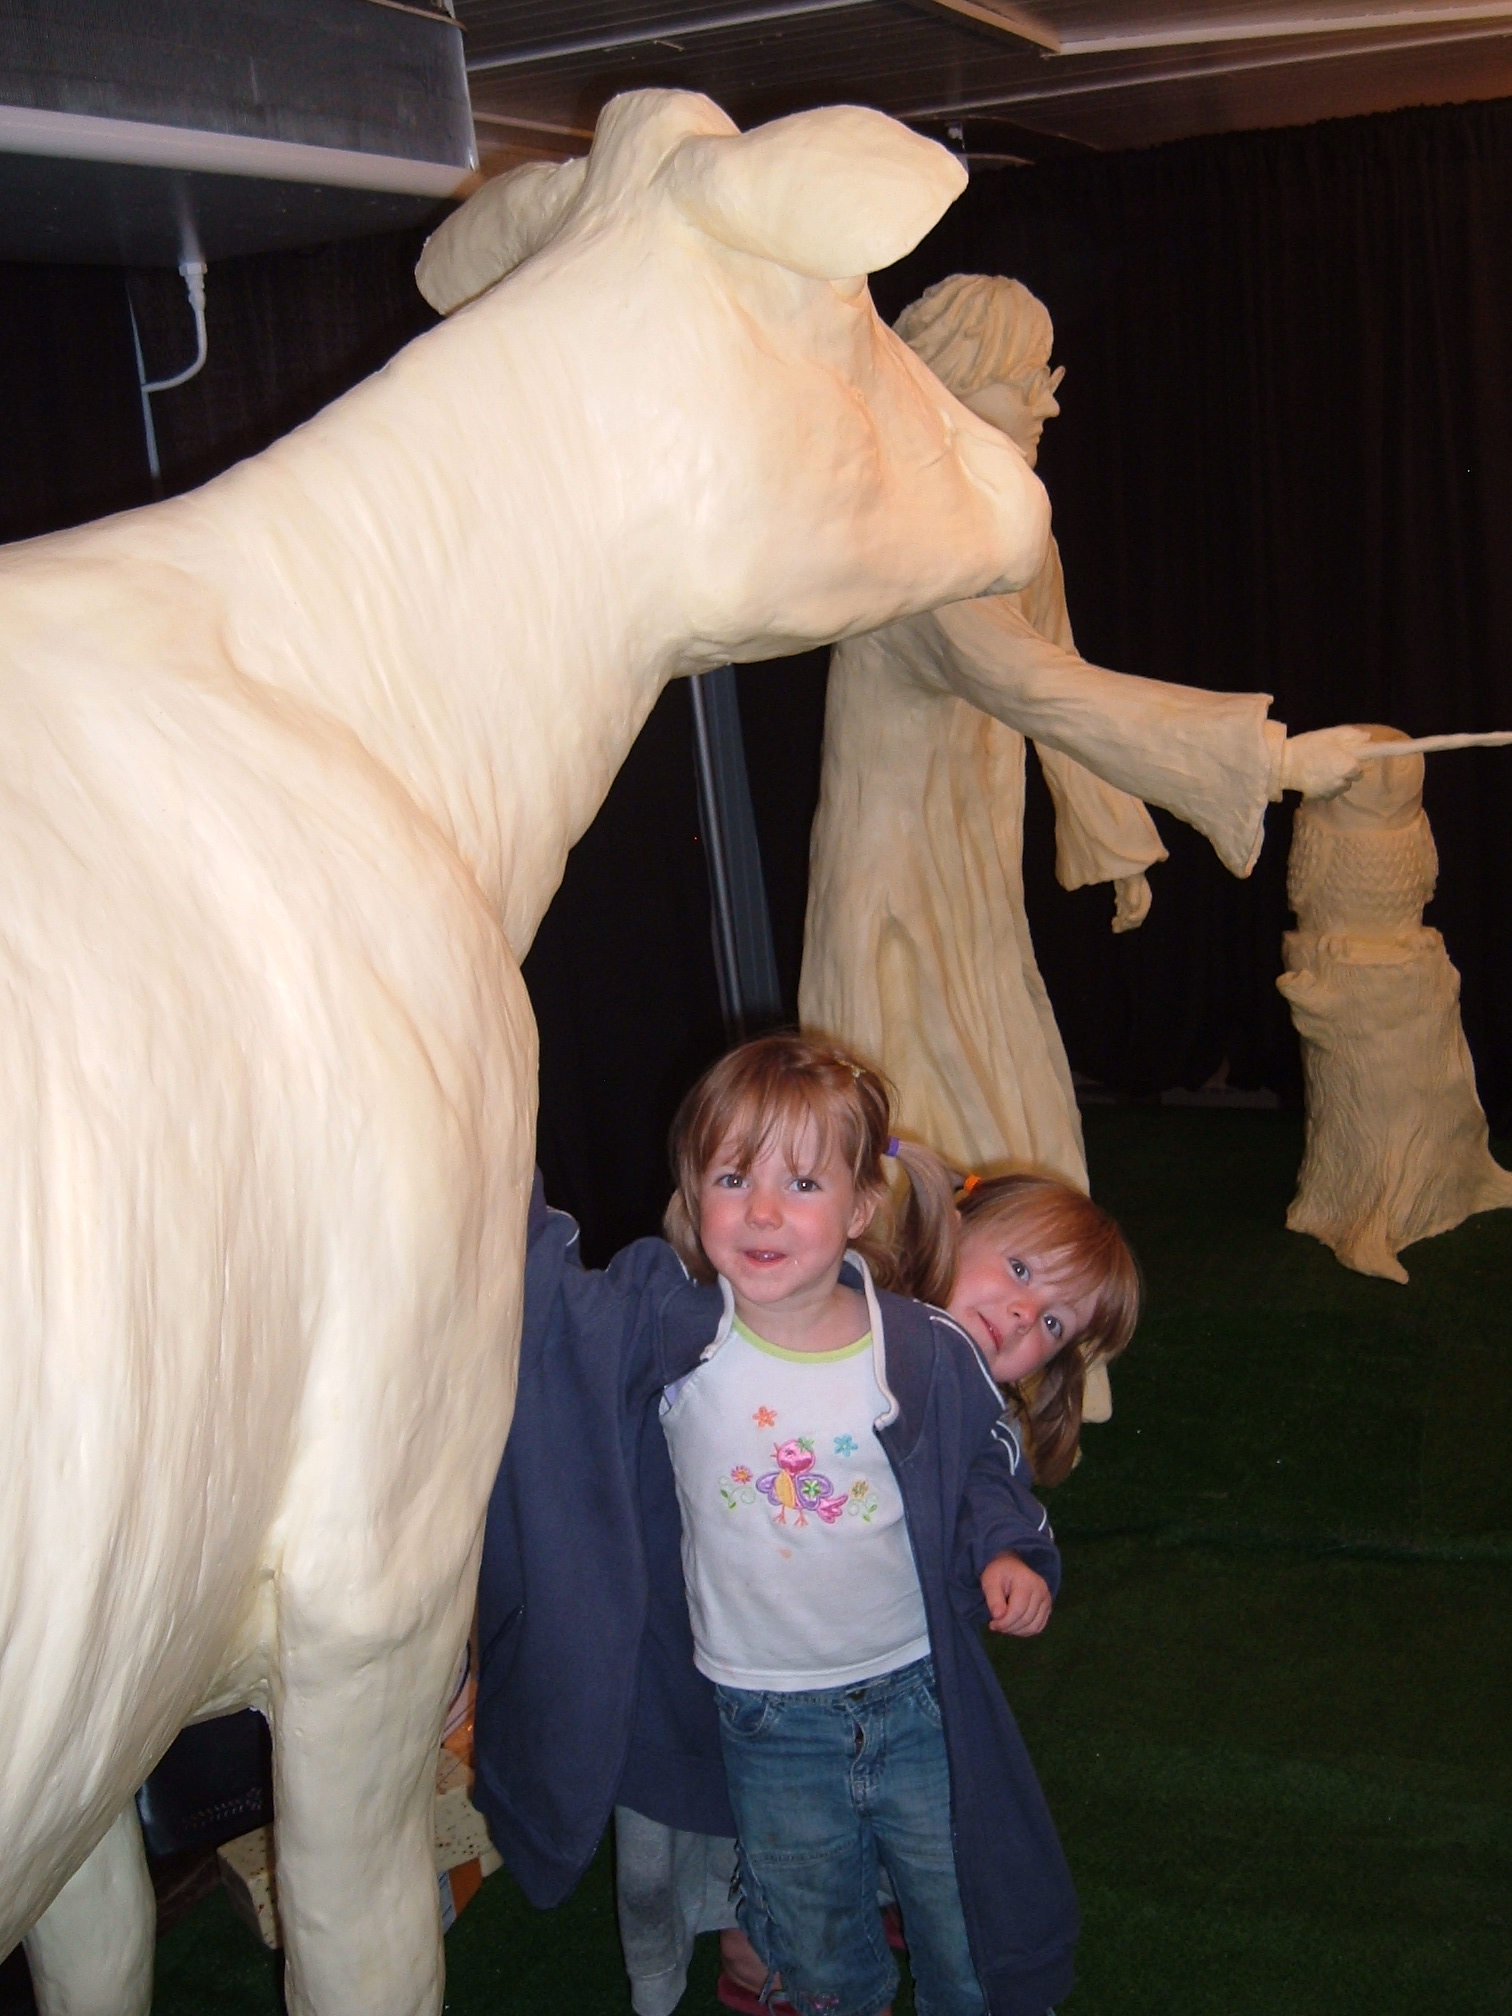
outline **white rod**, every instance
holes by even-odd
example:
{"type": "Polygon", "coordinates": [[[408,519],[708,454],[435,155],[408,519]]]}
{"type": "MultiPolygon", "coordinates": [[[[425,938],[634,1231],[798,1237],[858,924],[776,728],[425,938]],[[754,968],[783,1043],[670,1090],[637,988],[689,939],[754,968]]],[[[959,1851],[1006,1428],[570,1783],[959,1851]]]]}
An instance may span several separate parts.
{"type": "Polygon", "coordinates": [[[1356,752],[1356,760],[1363,762],[1381,761],[1404,755],[1435,753],[1474,747],[1512,746],[1512,731],[1491,731],[1483,733],[1453,733],[1428,736],[1411,740],[1375,743],[1356,752]]]}

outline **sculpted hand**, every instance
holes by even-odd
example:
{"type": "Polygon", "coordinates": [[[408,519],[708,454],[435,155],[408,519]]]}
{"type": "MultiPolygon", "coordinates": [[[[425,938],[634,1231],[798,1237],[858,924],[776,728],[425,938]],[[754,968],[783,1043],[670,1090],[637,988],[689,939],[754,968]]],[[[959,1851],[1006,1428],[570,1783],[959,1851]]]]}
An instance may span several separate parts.
{"type": "Polygon", "coordinates": [[[1361,766],[1357,759],[1358,752],[1372,740],[1367,730],[1351,726],[1341,726],[1288,737],[1282,753],[1281,789],[1298,791],[1305,797],[1331,798],[1338,795],[1361,775],[1361,766]]]}
{"type": "Polygon", "coordinates": [[[1052,1606],[1051,1592],[1045,1581],[1013,1552],[1004,1552],[993,1559],[982,1573],[980,1582],[990,1615],[990,1629],[997,1633],[1026,1637],[1039,1634],[1048,1622],[1052,1606]]]}
{"type": "Polygon", "coordinates": [[[1114,879],[1115,913],[1111,929],[1118,934],[1137,929],[1148,915],[1151,902],[1151,891],[1146,877],[1143,873],[1114,879]]]}

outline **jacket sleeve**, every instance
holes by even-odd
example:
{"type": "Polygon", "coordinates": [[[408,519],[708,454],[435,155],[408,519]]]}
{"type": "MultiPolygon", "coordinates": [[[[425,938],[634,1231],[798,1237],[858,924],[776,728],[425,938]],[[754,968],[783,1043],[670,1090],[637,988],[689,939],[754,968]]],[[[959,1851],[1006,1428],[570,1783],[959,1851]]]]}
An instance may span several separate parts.
{"type": "Polygon", "coordinates": [[[1016,1554],[1047,1581],[1053,1596],[1060,1586],[1060,1558],[1047,1513],[1032,1493],[1030,1472],[1017,1429],[1006,1412],[993,1422],[969,1467],[958,1516],[953,1580],[958,1607],[973,1621],[985,1621],[987,1613],[978,1578],[991,1560],[1007,1550],[1016,1554]]]}
{"type": "MultiPolygon", "coordinates": [[[[533,1258],[539,1236],[544,1242],[553,1229],[561,1243],[560,1268],[554,1283],[564,1319],[601,1354],[598,1361],[604,1379],[618,1379],[627,1418],[634,1416],[656,1377],[661,1307],[688,1283],[686,1272],[672,1248],[661,1238],[641,1238],[618,1252],[604,1269],[585,1268],[580,1257],[578,1226],[568,1215],[545,1206],[538,1179],[532,1198],[527,1249],[533,1258]]],[[[530,1273],[527,1268],[526,1327],[532,1318],[530,1273]]]]}
{"type": "Polygon", "coordinates": [[[648,1573],[640,1503],[640,1453],[644,1410],[630,1394],[652,1357],[660,1302],[686,1278],[665,1242],[643,1239],[600,1272],[582,1268],[573,1219],[548,1208],[537,1181],[528,1216],[525,1292],[516,1413],[488,1506],[479,1588],[479,1674],[475,1734],[475,1797],[500,1852],[533,1903],[552,1906],[568,1894],[592,1858],[612,1809],[634,1723],[648,1606],[648,1573]],[[593,1568],[593,1597],[582,1597],[585,1563],[593,1568]]]}

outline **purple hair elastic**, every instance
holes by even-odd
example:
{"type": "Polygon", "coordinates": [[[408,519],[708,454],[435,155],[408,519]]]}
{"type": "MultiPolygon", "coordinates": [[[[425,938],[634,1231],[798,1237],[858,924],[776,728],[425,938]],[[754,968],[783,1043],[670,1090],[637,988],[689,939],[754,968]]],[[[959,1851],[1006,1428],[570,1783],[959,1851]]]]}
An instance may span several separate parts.
{"type": "Polygon", "coordinates": [[[885,1147],[884,1154],[889,1157],[896,1158],[899,1152],[899,1141],[897,1137],[890,1137],[885,1147]]]}

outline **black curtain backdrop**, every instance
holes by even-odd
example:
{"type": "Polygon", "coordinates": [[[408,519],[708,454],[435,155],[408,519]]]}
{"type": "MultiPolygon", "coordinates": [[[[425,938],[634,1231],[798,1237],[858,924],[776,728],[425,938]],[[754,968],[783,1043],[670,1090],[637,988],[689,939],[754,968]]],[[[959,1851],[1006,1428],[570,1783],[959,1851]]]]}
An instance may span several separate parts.
{"type": "MultiPolygon", "coordinates": [[[[194,359],[194,330],[182,280],[174,272],[0,263],[0,363],[8,395],[0,415],[0,541],[26,538],[152,501],[129,317],[134,307],[149,379],[171,376],[194,359]]],[[[412,231],[217,263],[207,279],[208,356],[203,372],[181,388],[154,396],[153,406],[165,495],[193,487],[277,438],[374,370],[436,318],[414,286],[413,271],[424,233],[412,231]]]]}
{"type": "MultiPolygon", "coordinates": [[[[1042,452],[1081,650],[1106,666],[1203,685],[1268,690],[1294,729],[1345,719],[1387,720],[1413,732],[1512,723],[1512,102],[1249,135],[981,176],[919,253],[873,285],[889,317],[932,280],[957,269],[1015,273],[1050,305],[1068,377],[1042,452]]],[[[553,1195],[582,1218],[589,1258],[656,1224],[666,1192],[664,1130],[683,1087],[722,1046],[684,690],[664,695],[569,870],[526,965],[542,1043],[541,1155],[553,1195]]],[[[1154,870],[1155,909],[1141,933],[1112,938],[1110,891],[1059,892],[1047,796],[1032,782],[1025,864],[1035,939],[1075,1066],[1128,1093],[1202,1083],[1227,1060],[1231,1082],[1298,1094],[1296,1045],[1276,989],[1290,816],[1275,808],[1256,875],[1235,883],[1196,836],[1160,814],[1172,861],[1154,870]]],[[[146,500],[149,494],[126,306],[128,285],[155,376],[187,362],[192,328],[175,275],[0,266],[0,358],[11,395],[0,418],[0,536],[18,539],[146,500]]],[[[155,401],[166,489],[186,488],[274,438],[379,364],[432,319],[411,281],[419,233],[219,264],[209,274],[210,363],[200,379],[155,401]]],[[[1464,976],[1464,1017],[1488,1109],[1502,1129],[1512,1122],[1511,958],[1503,915],[1512,883],[1512,753],[1430,758],[1428,800],[1443,863],[1436,922],[1464,976]]],[[[823,712],[825,653],[740,671],[741,708],[784,999],[794,1011],[823,712]]]]}

